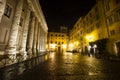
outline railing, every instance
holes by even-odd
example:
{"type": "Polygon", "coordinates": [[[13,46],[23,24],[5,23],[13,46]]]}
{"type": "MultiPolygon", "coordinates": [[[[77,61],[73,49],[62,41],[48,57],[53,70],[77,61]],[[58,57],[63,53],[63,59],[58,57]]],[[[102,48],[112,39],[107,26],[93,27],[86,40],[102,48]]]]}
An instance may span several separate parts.
{"type": "Polygon", "coordinates": [[[13,62],[14,61],[7,57],[9,56],[6,55],[2,56],[0,59],[2,59],[2,61],[0,62],[2,62],[4,66],[0,68],[0,80],[13,80],[18,76],[24,72],[24,71],[29,70],[43,62],[47,60],[48,59],[50,58],[46,58],[46,56],[49,57],[49,53],[45,54],[43,54],[33,58],[27,60],[21,61],[22,59],[19,58],[22,56],[19,56],[17,61],[19,62],[9,65],[8,66],[9,62],[13,62]]]}

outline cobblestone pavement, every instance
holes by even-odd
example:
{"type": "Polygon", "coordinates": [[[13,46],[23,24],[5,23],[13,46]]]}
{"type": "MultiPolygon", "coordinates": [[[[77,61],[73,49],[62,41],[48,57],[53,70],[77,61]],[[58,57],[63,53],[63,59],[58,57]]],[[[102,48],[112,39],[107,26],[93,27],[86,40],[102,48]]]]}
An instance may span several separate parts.
{"type": "Polygon", "coordinates": [[[110,61],[110,60],[97,59],[93,57],[83,56],[78,53],[75,54],[71,53],[51,53],[51,59],[50,59],[47,61],[43,63],[42,63],[33,69],[25,72],[25,73],[18,77],[16,78],[19,78],[14,80],[120,80],[120,62],[118,61],[113,61],[115,60],[110,61]]]}

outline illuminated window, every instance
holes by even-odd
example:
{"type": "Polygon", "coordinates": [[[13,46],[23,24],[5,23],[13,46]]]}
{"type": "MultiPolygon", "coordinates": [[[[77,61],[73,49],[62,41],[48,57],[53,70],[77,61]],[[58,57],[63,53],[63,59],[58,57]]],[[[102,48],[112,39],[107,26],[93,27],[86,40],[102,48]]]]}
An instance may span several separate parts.
{"type": "Polygon", "coordinates": [[[6,6],[5,10],[4,15],[10,18],[11,13],[12,9],[9,5],[6,5],[6,6]]]}

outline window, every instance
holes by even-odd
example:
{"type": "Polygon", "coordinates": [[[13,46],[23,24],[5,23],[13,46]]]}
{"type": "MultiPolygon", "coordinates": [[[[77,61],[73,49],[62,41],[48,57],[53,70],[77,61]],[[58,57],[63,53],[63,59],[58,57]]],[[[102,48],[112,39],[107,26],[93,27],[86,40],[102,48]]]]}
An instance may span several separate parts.
{"type": "Polygon", "coordinates": [[[57,33],[55,36],[57,37],[57,33]]]}
{"type": "Polygon", "coordinates": [[[11,13],[12,9],[10,6],[6,5],[6,6],[5,10],[4,15],[10,18],[11,13]]]}
{"type": "Polygon", "coordinates": [[[81,30],[79,34],[80,34],[81,36],[82,32],[81,30]]]}
{"type": "Polygon", "coordinates": [[[96,26],[96,28],[99,28],[100,27],[100,23],[97,23],[96,26]]]}
{"type": "Polygon", "coordinates": [[[106,11],[109,11],[110,10],[109,1],[107,5],[106,3],[106,11]]]}
{"type": "Polygon", "coordinates": [[[92,17],[92,13],[89,14],[90,18],[92,17]]]}
{"type": "Polygon", "coordinates": [[[110,32],[111,36],[115,35],[115,30],[111,30],[110,32]]]}
{"type": "Polygon", "coordinates": [[[99,11],[98,10],[96,6],[95,8],[95,12],[99,11]]]}
{"type": "Polygon", "coordinates": [[[60,42],[58,42],[58,45],[60,45],[60,42]]]}
{"type": "Polygon", "coordinates": [[[120,20],[120,8],[117,12],[117,17],[116,15],[117,20],[120,20]]]}
{"type": "Polygon", "coordinates": [[[99,15],[96,15],[95,19],[98,20],[99,20],[99,15]]]}
{"type": "Polygon", "coordinates": [[[113,21],[112,16],[111,16],[107,18],[107,24],[109,25],[113,24],[113,21]]]}
{"type": "Polygon", "coordinates": [[[80,40],[83,41],[83,40],[82,36],[80,40]]]}
{"type": "Polygon", "coordinates": [[[53,36],[53,34],[50,35],[53,36]]]}

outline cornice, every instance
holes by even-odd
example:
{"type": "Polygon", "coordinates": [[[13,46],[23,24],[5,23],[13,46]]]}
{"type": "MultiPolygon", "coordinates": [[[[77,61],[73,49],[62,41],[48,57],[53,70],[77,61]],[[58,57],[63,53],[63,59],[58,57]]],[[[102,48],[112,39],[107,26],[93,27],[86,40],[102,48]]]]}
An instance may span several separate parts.
{"type": "Polygon", "coordinates": [[[41,7],[38,0],[27,0],[29,5],[31,9],[34,13],[38,20],[41,24],[41,25],[45,32],[48,32],[48,29],[46,21],[41,7]]]}

